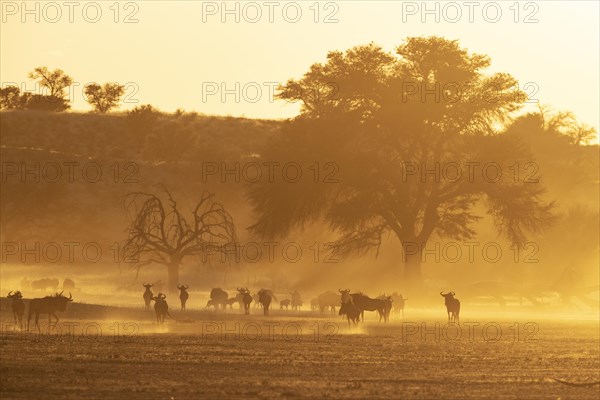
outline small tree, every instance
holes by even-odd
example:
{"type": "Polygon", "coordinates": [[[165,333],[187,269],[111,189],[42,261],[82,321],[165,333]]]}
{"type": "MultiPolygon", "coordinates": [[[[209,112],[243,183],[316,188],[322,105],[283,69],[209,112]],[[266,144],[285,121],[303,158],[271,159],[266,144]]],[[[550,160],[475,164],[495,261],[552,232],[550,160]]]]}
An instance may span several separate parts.
{"type": "Polygon", "coordinates": [[[137,258],[136,266],[138,270],[144,266],[153,263],[165,265],[168,271],[168,285],[171,292],[176,292],[179,279],[179,267],[184,258],[190,256],[200,256],[208,250],[213,251],[226,251],[227,245],[236,242],[235,228],[232,216],[226,211],[222,205],[214,201],[214,194],[204,193],[192,212],[192,220],[188,221],[180,211],[175,200],[167,189],[163,187],[167,201],[167,206],[156,194],[136,192],[129,194],[126,198],[126,209],[133,217],[125,247],[128,251],[126,256],[137,258]]]}
{"type": "Polygon", "coordinates": [[[20,89],[16,86],[7,86],[7,87],[0,89],[0,110],[20,109],[23,108],[21,102],[20,89]]]}
{"type": "Polygon", "coordinates": [[[48,96],[52,96],[60,98],[64,98],[65,96],[64,90],[70,86],[73,82],[72,78],[66,74],[62,69],[55,69],[54,71],[50,71],[47,67],[43,66],[44,67],[38,67],[28,74],[29,79],[38,80],[38,83],[43,87],[49,90],[48,96]]]}
{"type": "Polygon", "coordinates": [[[119,102],[125,91],[125,87],[117,83],[107,83],[102,86],[95,83],[93,84],[87,85],[84,91],[87,101],[94,109],[96,111],[100,113],[105,113],[115,108],[119,108],[119,102]]]}

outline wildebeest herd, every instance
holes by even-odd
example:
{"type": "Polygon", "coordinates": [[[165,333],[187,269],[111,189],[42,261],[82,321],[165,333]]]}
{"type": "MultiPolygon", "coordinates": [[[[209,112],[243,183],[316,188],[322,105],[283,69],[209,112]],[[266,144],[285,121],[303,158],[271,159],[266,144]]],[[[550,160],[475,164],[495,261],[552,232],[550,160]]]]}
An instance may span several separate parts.
{"type": "MultiPolygon", "coordinates": [[[[337,294],[330,291],[320,294],[316,299],[312,299],[310,303],[312,311],[330,312],[334,315],[338,306],[339,308],[338,315],[346,317],[349,324],[364,321],[364,311],[375,311],[379,316],[379,321],[388,322],[391,312],[401,313],[403,318],[406,299],[402,295],[395,292],[391,295],[382,294],[376,298],[372,298],[360,292],[350,293],[349,289],[339,289],[337,294]]],[[[263,315],[268,316],[273,300],[278,301],[272,290],[262,288],[253,295],[247,287],[238,287],[236,296],[232,297],[224,290],[220,288],[213,288],[210,293],[210,297],[206,304],[205,308],[213,307],[215,311],[220,310],[233,309],[233,305],[237,303],[245,315],[249,315],[252,302],[263,309],[263,315]]],[[[171,316],[168,312],[168,307],[165,294],[160,293],[154,297],[151,290],[152,284],[144,284],[145,290],[143,296],[147,309],[151,300],[155,300],[155,310],[158,323],[164,322],[165,315],[171,316]]],[[[458,299],[454,298],[454,291],[446,294],[441,293],[445,298],[449,321],[458,323],[459,319],[460,303],[458,299]]],[[[302,307],[303,303],[300,293],[294,291],[289,299],[279,300],[280,310],[287,309],[298,310],[302,307]]],[[[190,286],[184,285],[176,285],[180,292],[181,310],[185,312],[185,304],[189,297],[187,290],[190,286]]]]}
{"type": "MultiPolygon", "coordinates": [[[[338,306],[338,315],[346,317],[349,325],[364,321],[364,315],[365,311],[377,312],[380,321],[388,322],[391,311],[404,314],[404,308],[406,300],[401,294],[381,295],[376,298],[372,298],[360,292],[351,293],[349,289],[339,289],[337,294],[330,291],[321,294],[310,302],[312,311],[330,312],[334,315],[338,306]]],[[[249,315],[251,303],[254,302],[263,309],[263,315],[268,316],[273,301],[278,301],[272,290],[262,288],[253,295],[247,287],[238,287],[236,295],[232,297],[224,290],[220,288],[213,288],[205,308],[213,307],[215,311],[230,309],[237,303],[245,315],[249,315]]],[[[31,318],[35,313],[35,325],[39,328],[39,314],[48,314],[49,324],[53,315],[58,323],[56,312],[65,312],[67,303],[74,300],[70,292],[68,298],[61,292],[54,295],[30,300],[27,324],[28,331],[31,318]]],[[[152,300],[158,324],[164,323],[166,317],[174,319],[170,313],[165,294],[160,292],[155,296],[152,290],[153,284],[143,283],[144,290],[143,295],[145,308],[149,310],[152,300]]],[[[9,291],[7,298],[12,299],[12,308],[15,324],[22,329],[25,304],[21,291],[9,291]]],[[[460,301],[454,297],[455,293],[451,291],[447,293],[439,292],[445,300],[449,323],[459,323],[460,301]]],[[[280,310],[287,309],[291,306],[293,310],[300,310],[303,304],[302,298],[298,291],[294,291],[289,299],[279,300],[280,310]]],[[[186,303],[190,296],[188,292],[189,286],[185,285],[177,285],[182,311],[186,311],[186,303]]]]}

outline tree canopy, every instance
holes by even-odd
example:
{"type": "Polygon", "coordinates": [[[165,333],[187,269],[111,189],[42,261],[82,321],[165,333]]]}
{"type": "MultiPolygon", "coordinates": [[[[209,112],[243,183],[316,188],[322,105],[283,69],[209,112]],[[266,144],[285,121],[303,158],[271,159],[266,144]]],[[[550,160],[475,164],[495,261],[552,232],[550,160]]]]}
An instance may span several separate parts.
{"type": "Polygon", "coordinates": [[[282,135],[261,154],[264,160],[297,160],[305,163],[333,161],[339,170],[337,183],[317,184],[307,179],[295,184],[259,182],[248,189],[257,219],[251,230],[268,237],[283,236],[307,223],[322,220],[339,234],[338,247],[345,254],[378,250],[383,236],[391,232],[399,239],[405,254],[405,279],[418,283],[421,279],[421,251],[432,235],[460,240],[475,237],[474,223],[482,217],[478,211],[482,206],[491,217],[498,231],[515,242],[522,242],[528,233],[541,231],[551,220],[551,205],[544,200],[541,182],[516,180],[510,169],[530,160],[526,147],[510,137],[500,134],[526,99],[513,77],[506,73],[484,74],[491,61],[488,56],[469,53],[456,42],[438,37],[408,38],[392,55],[374,44],[329,53],[325,64],[315,63],[301,79],[288,81],[278,92],[281,99],[302,101],[302,114],[287,124],[282,135]]]}

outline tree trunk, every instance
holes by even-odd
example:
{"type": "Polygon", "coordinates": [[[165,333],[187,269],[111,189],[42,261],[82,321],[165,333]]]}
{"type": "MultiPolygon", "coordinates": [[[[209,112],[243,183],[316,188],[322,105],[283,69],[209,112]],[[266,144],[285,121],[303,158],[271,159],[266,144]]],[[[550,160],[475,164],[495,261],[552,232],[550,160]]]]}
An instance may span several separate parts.
{"type": "Polygon", "coordinates": [[[407,286],[420,288],[423,284],[423,281],[421,269],[422,259],[422,250],[425,246],[419,246],[413,242],[405,243],[403,243],[404,279],[407,286]]]}
{"type": "Polygon", "coordinates": [[[405,262],[404,271],[404,278],[409,285],[422,285],[423,281],[421,269],[422,260],[420,251],[418,254],[414,254],[408,255],[405,262]]]}
{"type": "Polygon", "coordinates": [[[168,289],[170,293],[175,293],[178,291],[177,286],[179,283],[179,269],[180,263],[176,261],[174,261],[167,265],[168,273],[168,289]]]}

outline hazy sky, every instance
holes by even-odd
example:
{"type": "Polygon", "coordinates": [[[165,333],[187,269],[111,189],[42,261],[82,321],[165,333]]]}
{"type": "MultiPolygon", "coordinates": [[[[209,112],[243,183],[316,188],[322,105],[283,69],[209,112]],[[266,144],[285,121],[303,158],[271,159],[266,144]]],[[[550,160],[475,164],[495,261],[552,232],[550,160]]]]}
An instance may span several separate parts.
{"type": "Polygon", "coordinates": [[[437,35],[459,40],[470,51],[489,54],[492,58],[492,71],[510,72],[533,98],[559,109],[573,110],[580,120],[598,128],[599,92],[599,10],[598,1],[474,2],[472,8],[465,2],[427,2],[431,14],[425,14],[422,2],[327,1],[279,2],[226,2],[231,14],[225,14],[223,2],[178,1],[153,1],[119,2],[76,2],[72,9],[61,1],[54,3],[26,2],[29,13],[24,12],[22,2],[2,1],[1,51],[0,76],[3,86],[10,82],[25,83],[31,91],[36,87],[26,76],[34,67],[44,65],[65,70],[80,85],[74,89],[73,110],[89,110],[81,95],[84,83],[114,81],[128,85],[124,109],[132,108],[136,100],[170,112],[178,108],[212,114],[275,118],[294,116],[298,109],[298,105],[272,100],[270,94],[272,85],[303,74],[312,63],[324,60],[328,51],[345,49],[372,41],[391,51],[408,36],[437,35]],[[232,92],[221,99],[222,84],[232,92]],[[239,85],[236,99],[236,81],[239,85]]]}

